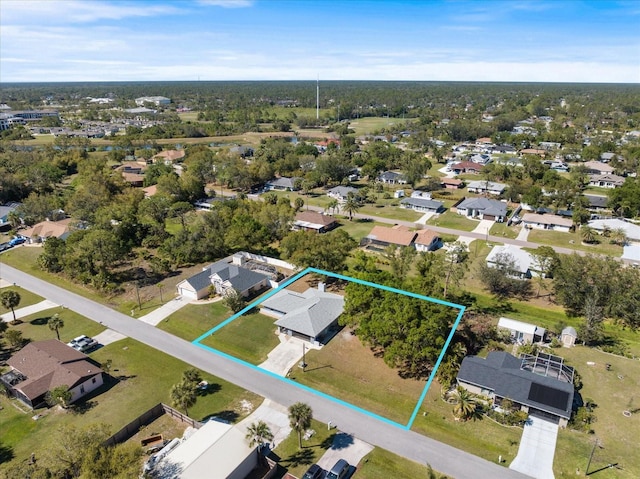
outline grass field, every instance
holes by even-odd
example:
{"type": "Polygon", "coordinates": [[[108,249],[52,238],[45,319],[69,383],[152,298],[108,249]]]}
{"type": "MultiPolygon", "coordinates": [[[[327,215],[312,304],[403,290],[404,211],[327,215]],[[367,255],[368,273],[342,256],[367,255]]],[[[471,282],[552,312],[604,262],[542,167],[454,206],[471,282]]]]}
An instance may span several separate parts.
{"type": "Polygon", "coordinates": [[[21,331],[23,335],[23,338],[35,341],[50,339],[57,339],[56,332],[49,329],[47,322],[54,314],[58,314],[64,323],[63,327],[59,329],[60,341],[67,342],[76,337],[82,335],[86,335],[92,337],[100,333],[105,330],[104,326],[86,318],[71,310],[59,307],[43,311],[21,318],[22,323],[9,328],[21,331]]]}
{"type": "Polygon", "coordinates": [[[463,231],[471,231],[478,226],[478,222],[470,220],[463,216],[451,211],[448,211],[438,216],[433,217],[427,221],[427,225],[430,225],[442,227],[455,229],[463,231]]]}
{"type": "Polygon", "coordinates": [[[425,385],[425,381],[420,381],[400,378],[397,371],[388,367],[381,358],[377,358],[369,348],[361,344],[358,338],[344,329],[321,349],[307,352],[306,359],[308,366],[305,371],[294,370],[290,378],[298,382],[400,423],[407,423],[425,385]]]}
{"type": "Polygon", "coordinates": [[[390,479],[388,478],[402,479],[429,478],[429,468],[426,466],[402,457],[380,448],[376,448],[364,457],[358,466],[357,475],[357,479],[390,479]]]}
{"type": "Polygon", "coordinates": [[[189,304],[185,306],[165,319],[157,325],[158,328],[188,341],[192,341],[219,324],[232,315],[231,310],[225,306],[223,302],[216,302],[212,303],[199,305],[189,304]]]}
{"type": "Polygon", "coordinates": [[[517,237],[520,229],[519,227],[511,226],[507,226],[507,224],[503,222],[504,223],[495,223],[491,228],[489,233],[490,235],[514,239],[517,237]]]}
{"type": "Polygon", "coordinates": [[[622,246],[610,244],[607,238],[598,236],[602,243],[594,244],[583,244],[580,231],[567,233],[558,231],[547,231],[532,229],[528,236],[528,241],[544,245],[564,247],[589,252],[595,254],[601,254],[619,257],[622,256],[623,250],[622,246]]]}
{"type": "Polygon", "coordinates": [[[354,119],[350,121],[349,128],[354,130],[356,135],[370,134],[392,126],[406,122],[406,120],[399,118],[371,117],[366,117],[364,118],[354,119]]]}
{"type": "Polygon", "coordinates": [[[275,319],[259,313],[253,313],[241,316],[213,334],[205,338],[201,343],[216,349],[253,364],[257,365],[265,361],[269,352],[275,348],[279,343],[278,337],[275,333],[277,329],[274,325],[275,319]]]}
{"type": "MultiPolygon", "coordinates": [[[[16,310],[28,306],[36,304],[44,300],[45,299],[36,294],[22,288],[18,285],[0,289],[0,293],[11,290],[17,292],[20,296],[20,301],[19,305],[14,309],[16,310]]],[[[0,313],[1,315],[11,310],[6,308],[0,303],[0,313]]]]}
{"type": "MultiPolygon", "coordinates": [[[[38,451],[47,444],[42,438],[47,438],[62,425],[72,423],[78,427],[86,427],[96,423],[108,423],[114,432],[159,402],[170,403],[169,393],[172,385],[180,381],[182,373],[189,365],[168,355],[130,339],[123,339],[90,353],[91,358],[101,363],[112,360],[111,375],[114,379],[97,394],[84,401],[78,410],[61,411],[55,408],[36,411],[44,416],[35,422],[31,417],[34,412],[21,412],[13,406],[14,401],[0,396],[0,427],[3,445],[12,448],[16,460],[24,460],[34,451],[38,451]]],[[[200,420],[214,415],[223,417],[235,423],[248,414],[241,401],[248,401],[255,408],[262,400],[259,396],[207,374],[202,377],[212,385],[210,394],[199,397],[195,406],[189,410],[189,415],[195,419],[200,420]]]]}

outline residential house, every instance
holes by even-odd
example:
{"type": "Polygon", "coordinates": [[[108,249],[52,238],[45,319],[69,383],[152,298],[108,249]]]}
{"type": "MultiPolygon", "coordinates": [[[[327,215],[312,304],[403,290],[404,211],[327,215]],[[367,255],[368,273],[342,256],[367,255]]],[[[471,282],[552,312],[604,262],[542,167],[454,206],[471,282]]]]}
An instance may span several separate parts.
{"type": "Polygon", "coordinates": [[[607,188],[616,188],[621,186],[624,184],[625,178],[614,174],[603,174],[601,175],[589,175],[589,186],[607,188]]]}
{"type": "Polygon", "coordinates": [[[391,171],[385,171],[378,176],[377,181],[387,184],[407,184],[407,181],[405,177],[402,173],[391,171]]]}
{"type": "Polygon", "coordinates": [[[407,209],[411,209],[415,211],[422,212],[440,213],[445,211],[443,203],[439,201],[433,200],[429,198],[423,197],[415,197],[412,195],[411,197],[402,199],[400,203],[400,206],[407,209]]]}
{"type": "Polygon", "coordinates": [[[286,289],[280,291],[264,301],[260,304],[261,312],[272,317],[278,318],[274,324],[278,327],[278,332],[302,338],[311,342],[320,342],[327,341],[331,336],[332,330],[337,326],[339,316],[344,312],[344,297],[340,295],[326,292],[324,288],[324,283],[319,283],[318,288],[310,288],[301,293],[286,289]]]}
{"type": "Polygon", "coordinates": [[[560,149],[561,147],[561,143],[555,142],[551,142],[543,141],[539,143],[540,148],[547,150],[560,149]]]}
{"type": "Polygon", "coordinates": [[[476,193],[486,193],[496,195],[500,195],[506,190],[507,186],[506,184],[488,181],[472,181],[468,183],[467,188],[469,192],[476,193]]]}
{"type": "Polygon", "coordinates": [[[338,226],[337,221],[331,216],[325,215],[321,213],[312,211],[302,211],[297,213],[294,219],[293,229],[298,230],[315,231],[319,233],[324,233],[333,229],[338,226]]]}
{"type": "Polygon", "coordinates": [[[632,264],[637,268],[640,263],[640,245],[636,244],[627,244],[623,246],[623,253],[620,260],[628,262],[632,264]]]}
{"type": "Polygon", "coordinates": [[[404,246],[408,246],[412,245],[417,233],[402,225],[396,225],[390,228],[381,226],[375,226],[367,236],[361,241],[361,245],[376,248],[384,248],[390,245],[393,245],[397,247],[404,246]]]}
{"type": "Polygon", "coordinates": [[[26,239],[30,243],[40,243],[51,237],[55,237],[60,239],[64,239],[69,235],[72,230],[72,218],[66,218],[58,221],[43,221],[29,228],[19,231],[17,235],[26,239]]]}
{"type": "Polygon", "coordinates": [[[157,185],[152,185],[147,187],[141,188],[144,193],[145,198],[149,198],[157,194],[157,185]]]}
{"type": "Polygon", "coordinates": [[[571,415],[574,395],[573,378],[573,369],[563,364],[562,358],[540,353],[537,357],[527,356],[517,358],[505,352],[493,350],[485,359],[477,356],[468,356],[463,359],[457,377],[457,384],[473,393],[489,397],[494,401],[494,405],[499,406],[503,400],[507,399],[530,415],[541,416],[548,420],[557,421],[560,427],[566,427],[571,415]]]}
{"type": "Polygon", "coordinates": [[[568,218],[564,218],[558,215],[550,214],[525,213],[522,218],[522,222],[524,226],[530,229],[555,230],[556,231],[569,232],[573,225],[573,221],[568,218]]]}
{"type": "Polygon", "coordinates": [[[607,163],[612,160],[616,158],[617,156],[615,153],[611,152],[603,152],[600,156],[600,161],[607,163]]]}
{"type": "Polygon", "coordinates": [[[143,187],[144,180],[145,176],[146,164],[145,162],[133,161],[127,161],[121,165],[116,168],[116,171],[119,171],[122,175],[125,181],[133,187],[143,187]]]}
{"type": "Polygon", "coordinates": [[[472,155],[469,159],[470,162],[475,163],[481,165],[486,165],[492,161],[490,155],[486,154],[474,154],[476,155],[472,155]]]}
{"type": "Polygon", "coordinates": [[[628,241],[635,242],[640,242],[640,226],[630,222],[616,218],[614,219],[607,219],[593,220],[588,222],[588,225],[601,233],[607,230],[611,231],[619,229],[623,230],[625,233],[628,241]]]}
{"type": "Polygon", "coordinates": [[[462,180],[454,178],[450,178],[444,177],[445,178],[441,178],[441,185],[443,188],[450,189],[457,189],[462,188],[464,184],[462,180]]]}
{"type": "Polygon", "coordinates": [[[606,196],[585,194],[584,197],[588,202],[587,209],[594,212],[600,212],[608,209],[607,207],[608,201],[608,197],[606,196]]]}
{"type": "Polygon", "coordinates": [[[468,161],[461,161],[463,162],[456,163],[449,166],[449,170],[457,174],[467,173],[478,174],[482,171],[484,165],[482,165],[468,161]]]}
{"type": "Polygon", "coordinates": [[[456,212],[461,215],[473,218],[492,220],[499,222],[504,222],[507,215],[507,204],[502,201],[479,197],[477,198],[467,198],[460,202],[456,207],[456,212]]]}
{"type": "Polygon", "coordinates": [[[199,479],[212,476],[229,479],[244,479],[250,476],[252,470],[258,466],[259,454],[256,445],[250,446],[245,437],[245,433],[238,427],[215,419],[211,419],[182,441],[156,464],[151,472],[154,477],[160,479],[199,479]]]}
{"type": "Polygon", "coordinates": [[[103,371],[88,360],[87,356],[64,343],[55,339],[41,341],[35,341],[28,344],[6,361],[12,370],[0,376],[0,380],[11,394],[31,408],[35,408],[45,403],[45,394],[55,388],[63,386],[67,387],[71,395],[71,404],[101,386],[103,382],[103,371]]]}
{"type": "Polygon", "coordinates": [[[161,96],[146,96],[144,97],[140,97],[135,99],[135,103],[139,106],[143,106],[147,103],[154,104],[155,106],[166,105],[171,103],[171,99],[161,96]]]}
{"type": "Polygon", "coordinates": [[[332,188],[327,191],[327,196],[336,199],[340,202],[345,202],[347,199],[349,194],[351,193],[356,196],[359,196],[359,191],[357,188],[345,186],[338,186],[333,188],[332,188]]]}
{"type": "Polygon", "coordinates": [[[158,163],[158,162],[166,164],[171,164],[183,160],[185,156],[185,150],[164,150],[153,157],[154,162],[158,163]]]}
{"type": "Polygon", "coordinates": [[[498,262],[505,256],[514,261],[513,270],[509,272],[511,276],[522,279],[530,279],[535,274],[532,270],[532,265],[534,262],[532,255],[520,248],[511,245],[497,246],[499,245],[493,247],[487,256],[486,261],[488,267],[499,267],[498,262]]]}
{"type": "Polygon", "coordinates": [[[269,181],[265,184],[265,188],[269,190],[282,191],[297,191],[296,183],[300,178],[294,177],[280,177],[269,181]]]}
{"type": "MultiPolygon", "coordinates": [[[[248,297],[269,287],[269,276],[265,273],[252,270],[236,264],[222,260],[205,267],[203,271],[177,284],[177,291],[180,296],[193,300],[201,299],[209,295],[212,289],[218,294],[224,296],[234,290],[244,297],[248,297]]],[[[234,256],[234,263],[238,262],[234,256]]]]}
{"type": "Polygon", "coordinates": [[[420,252],[434,251],[438,249],[442,246],[442,240],[438,234],[434,231],[427,229],[423,229],[418,231],[414,243],[415,249],[420,252]]]}
{"type": "Polygon", "coordinates": [[[516,343],[520,344],[542,342],[544,338],[546,331],[545,329],[532,324],[519,321],[503,317],[500,317],[497,326],[499,330],[505,330],[510,332],[511,336],[516,343]]]}
{"type": "Polygon", "coordinates": [[[15,212],[17,207],[20,206],[20,203],[12,202],[14,203],[9,203],[4,205],[0,205],[0,229],[8,228],[10,227],[9,218],[12,212],[15,212]]]}
{"type": "Polygon", "coordinates": [[[614,173],[614,168],[608,164],[598,161],[589,161],[584,163],[584,167],[588,170],[588,173],[595,175],[608,175],[614,173]]]}

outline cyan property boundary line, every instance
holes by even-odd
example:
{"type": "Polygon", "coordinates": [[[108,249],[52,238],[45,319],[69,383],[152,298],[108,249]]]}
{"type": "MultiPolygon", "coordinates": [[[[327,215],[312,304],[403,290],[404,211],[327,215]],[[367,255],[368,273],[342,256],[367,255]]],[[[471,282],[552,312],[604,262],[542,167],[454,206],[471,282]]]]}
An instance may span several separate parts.
{"type": "Polygon", "coordinates": [[[262,373],[352,409],[376,419],[406,430],[411,428],[428,391],[459,324],[466,308],[464,306],[411,292],[351,277],[314,268],[307,268],[286,281],[277,288],[264,295],[193,341],[193,344],[213,353],[243,365],[254,369],[262,373]],[[454,308],[460,310],[435,364],[408,422],[404,425],[327,394],[295,381],[259,367],[201,343],[207,337],[211,335],[254,308],[267,299],[309,273],[314,273],[364,285],[454,308]]]}

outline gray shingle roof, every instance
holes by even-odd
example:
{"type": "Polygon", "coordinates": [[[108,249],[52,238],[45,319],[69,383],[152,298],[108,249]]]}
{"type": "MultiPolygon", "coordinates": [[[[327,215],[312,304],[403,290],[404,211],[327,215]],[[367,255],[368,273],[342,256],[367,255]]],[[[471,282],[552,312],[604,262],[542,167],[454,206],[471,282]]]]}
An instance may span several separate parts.
{"type": "Polygon", "coordinates": [[[222,261],[213,264],[210,268],[210,274],[219,276],[222,281],[229,281],[234,289],[238,291],[243,292],[265,280],[265,276],[263,274],[222,261]]]}
{"type": "Polygon", "coordinates": [[[486,359],[475,356],[464,357],[457,376],[460,381],[476,385],[494,391],[497,396],[508,398],[518,403],[522,404],[566,418],[570,417],[572,408],[574,392],[573,384],[550,377],[540,375],[521,369],[521,360],[505,352],[490,352],[486,359]]]}
{"type": "Polygon", "coordinates": [[[202,290],[212,285],[210,278],[211,272],[209,268],[206,269],[187,279],[186,282],[197,292],[202,290]]]}
{"type": "Polygon", "coordinates": [[[418,198],[411,197],[401,200],[401,204],[421,207],[430,209],[436,211],[438,211],[443,208],[443,203],[438,201],[424,198],[418,198]]]}
{"type": "Polygon", "coordinates": [[[506,216],[507,210],[507,204],[500,201],[479,197],[477,198],[468,198],[463,201],[456,207],[460,209],[471,209],[483,211],[483,214],[499,216],[506,216]]]}

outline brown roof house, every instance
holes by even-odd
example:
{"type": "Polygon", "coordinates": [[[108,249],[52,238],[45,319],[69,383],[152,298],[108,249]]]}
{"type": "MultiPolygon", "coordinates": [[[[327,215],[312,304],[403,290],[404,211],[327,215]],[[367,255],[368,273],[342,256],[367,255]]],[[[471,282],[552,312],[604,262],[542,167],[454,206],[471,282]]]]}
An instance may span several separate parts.
{"type": "Polygon", "coordinates": [[[185,155],[185,150],[166,150],[156,154],[153,158],[154,162],[159,163],[171,164],[180,160],[184,159],[185,155]]]}
{"type": "Polygon", "coordinates": [[[415,247],[418,252],[434,251],[438,249],[442,246],[442,241],[438,234],[434,231],[427,229],[422,230],[418,231],[417,236],[414,243],[415,247]]]}
{"type": "Polygon", "coordinates": [[[393,245],[397,247],[404,246],[411,246],[418,233],[411,230],[407,227],[402,225],[396,225],[390,228],[379,226],[375,226],[367,236],[361,241],[361,245],[371,247],[374,249],[379,248],[384,248],[390,245],[393,245]]]}
{"type": "Polygon", "coordinates": [[[145,177],[146,163],[142,162],[132,161],[127,161],[122,164],[115,169],[120,172],[127,183],[134,187],[143,187],[144,179],[145,177]]]}
{"type": "Polygon", "coordinates": [[[312,211],[304,211],[296,214],[293,229],[298,230],[315,231],[319,233],[324,233],[331,230],[337,226],[337,221],[331,216],[325,215],[321,213],[312,211]]]}
{"type": "Polygon", "coordinates": [[[46,241],[47,238],[54,237],[62,239],[65,239],[72,230],[72,218],[67,218],[57,221],[44,221],[19,232],[18,236],[25,238],[30,243],[38,243],[46,241]]]}
{"type": "Polygon", "coordinates": [[[12,369],[0,377],[0,381],[5,385],[11,394],[30,407],[34,408],[44,403],[46,393],[59,386],[67,386],[72,395],[70,403],[72,403],[96,389],[103,384],[103,371],[89,361],[86,355],[55,339],[32,342],[13,355],[7,362],[12,369]]]}

